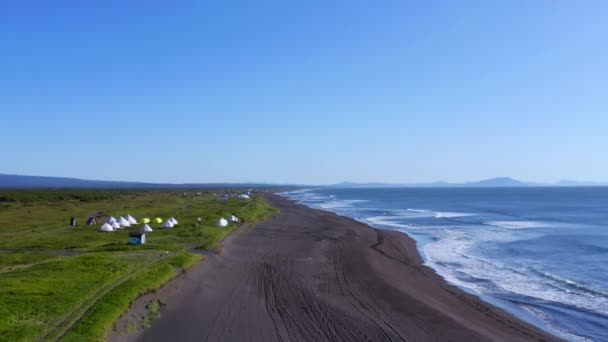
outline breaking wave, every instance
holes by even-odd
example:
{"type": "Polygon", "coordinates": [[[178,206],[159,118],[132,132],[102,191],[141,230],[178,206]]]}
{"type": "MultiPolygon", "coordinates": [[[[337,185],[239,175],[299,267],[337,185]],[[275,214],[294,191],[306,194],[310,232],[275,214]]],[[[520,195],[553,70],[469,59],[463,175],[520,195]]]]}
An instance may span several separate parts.
{"type": "Polygon", "coordinates": [[[507,229],[521,229],[538,228],[547,226],[547,224],[542,222],[526,221],[488,221],[483,223],[491,226],[495,226],[507,229]]]}

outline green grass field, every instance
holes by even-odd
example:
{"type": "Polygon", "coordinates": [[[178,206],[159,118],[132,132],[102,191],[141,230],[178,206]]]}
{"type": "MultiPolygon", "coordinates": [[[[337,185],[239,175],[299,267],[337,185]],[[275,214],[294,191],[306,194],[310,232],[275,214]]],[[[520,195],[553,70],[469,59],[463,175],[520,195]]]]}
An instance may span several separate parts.
{"type": "Polygon", "coordinates": [[[233,199],[218,202],[211,194],[198,195],[191,191],[185,194],[180,191],[38,190],[0,192],[0,337],[8,341],[56,340],[69,341],[102,340],[116,319],[127,309],[130,302],[147,291],[157,288],[170,279],[181,269],[186,269],[203,258],[197,251],[212,248],[237,225],[232,224],[224,229],[213,224],[221,216],[227,218],[233,213],[247,224],[259,222],[275,211],[256,195],[249,200],[233,199]],[[128,232],[137,230],[141,225],[112,232],[98,232],[99,224],[91,226],[84,225],[86,218],[96,212],[117,217],[129,214],[137,218],[174,217],[181,223],[172,229],[156,229],[158,224],[150,224],[155,231],[146,234],[146,244],[137,246],[127,244],[128,232]],[[71,216],[77,219],[78,227],[70,227],[68,223],[71,216]],[[196,228],[194,222],[199,216],[203,222],[196,228]]]}

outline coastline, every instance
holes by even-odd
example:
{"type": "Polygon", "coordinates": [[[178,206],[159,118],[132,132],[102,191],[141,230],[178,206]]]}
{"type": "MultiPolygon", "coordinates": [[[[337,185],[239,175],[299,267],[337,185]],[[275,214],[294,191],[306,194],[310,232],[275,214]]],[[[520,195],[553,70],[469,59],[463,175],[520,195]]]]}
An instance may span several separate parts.
{"type": "MultiPolygon", "coordinates": [[[[111,333],[110,341],[166,340],[179,335],[182,340],[258,340],[262,341],[355,340],[448,340],[471,341],[516,340],[552,341],[558,338],[448,283],[432,269],[424,265],[413,239],[402,232],[377,229],[361,222],[326,211],[310,208],[275,194],[264,194],[265,200],[282,211],[248,231],[236,231],[223,242],[221,252],[213,255],[158,291],[152,296],[166,300],[167,305],[149,329],[129,334],[111,333]]],[[[149,298],[140,298],[130,309],[136,313],[149,298]]],[[[133,312],[122,316],[133,316],[133,312]]]]}
{"type": "MultiPolygon", "coordinates": [[[[422,237],[421,235],[411,234],[402,230],[386,227],[377,226],[376,223],[345,214],[320,206],[312,206],[301,203],[296,199],[284,196],[282,192],[276,192],[277,195],[285,197],[289,200],[294,201],[294,203],[301,204],[311,209],[324,211],[357,221],[374,229],[397,232],[405,235],[414,241],[415,247],[422,264],[432,270],[448,284],[455,287],[464,292],[475,297],[492,306],[505,311],[516,318],[534,326],[539,329],[563,339],[567,338],[559,335],[560,331],[552,331],[542,320],[519,307],[511,303],[504,300],[486,295],[481,295],[472,288],[457,284],[452,282],[426,262],[428,257],[424,254],[424,246],[433,241],[426,236],[422,237]]],[[[304,191],[309,189],[300,189],[304,191]]]]}

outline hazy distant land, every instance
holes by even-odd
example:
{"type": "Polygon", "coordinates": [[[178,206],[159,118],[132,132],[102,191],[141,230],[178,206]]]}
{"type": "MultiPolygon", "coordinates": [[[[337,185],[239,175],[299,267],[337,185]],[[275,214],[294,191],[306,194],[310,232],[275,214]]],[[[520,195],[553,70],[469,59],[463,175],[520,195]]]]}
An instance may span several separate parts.
{"type": "Polygon", "coordinates": [[[440,181],[425,183],[393,183],[371,182],[364,183],[356,182],[343,182],[329,185],[319,184],[292,184],[270,183],[257,183],[253,182],[247,183],[153,183],[120,181],[90,180],[75,178],[20,175],[0,174],[0,188],[93,188],[148,189],[155,188],[159,189],[196,188],[255,188],[298,187],[325,187],[348,188],[419,187],[517,187],[540,186],[608,186],[608,183],[583,181],[563,180],[552,183],[540,183],[520,181],[509,177],[500,177],[476,181],[460,183],[453,183],[440,181]]]}

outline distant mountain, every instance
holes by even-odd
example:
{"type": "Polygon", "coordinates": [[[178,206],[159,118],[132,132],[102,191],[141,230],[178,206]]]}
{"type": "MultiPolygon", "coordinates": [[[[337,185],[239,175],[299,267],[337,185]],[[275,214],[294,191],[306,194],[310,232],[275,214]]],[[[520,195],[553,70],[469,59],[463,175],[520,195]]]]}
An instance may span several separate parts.
{"type": "Polygon", "coordinates": [[[497,177],[473,182],[459,183],[438,182],[428,183],[392,184],[394,183],[366,183],[344,182],[328,186],[328,187],[343,188],[402,188],[407,187],[430,188],[484,188],[507,187],[545,186],[598,186],[607,185],[607,184],[587,182],[566,181],[562,181],[555,183],[532,183],[524,182],[508,177],[497,177]]]}
{"type": "Polygon", "coordinates": [[[529,186],[529,184],[514,179],[509,177],[499,177],[497,178],[493,178],[479,181],[475,182],[468,182],[461,185],[469,187],[516,187],[529,186]]]}
{"type": "Polygon", "coordinates": [[[508,177],[498,177],[500,178],[495,178],[472,182],[460,183],[450,183],[441,181],[429,183],[403,183],[399,184],[395,183],[376,183],[372,182],[368,183],[344,182],[332,185],[329,187],[346,188],[377,188],[384,187],[382,188],[403,187],[517,187],[528,186],[528,184],[508,177]]]}
{"type": "MultiPolygon", "coordinates": [[[[253,183],[155,183],[90,180],[75,178],[0,174],[0,188],[82,188],[115,189],[166,189],[171,188],[175,189],[230,188],[294,188],[311,187],[311,185],[281,184],[253,183]]],[[[608,186],[608,183],[585,182],[564,180],[556,183],[526,183],[506,176],[478,181],[462,183],[450,183],[441,181],[429,183],[417,183],[403,184],[372,182],[363,183],[351,182],[344,182],[324,186],[335,188],[391,188],[414,187],[512,187],[539,186],[608,186]]]]}
{"type": "Polygon", "coordinates": [[[57,177],[33,176],[18,175],[0,174],[0,188],[76,188],[119,189],[180,188],[252,188],[275,187],[280,187],[286,185],[280,185],[257,183],[184,183],[180,184],[162,183],[126,182],[122,181],[110,181],[88,180],[75,178],[57,177]]]}

